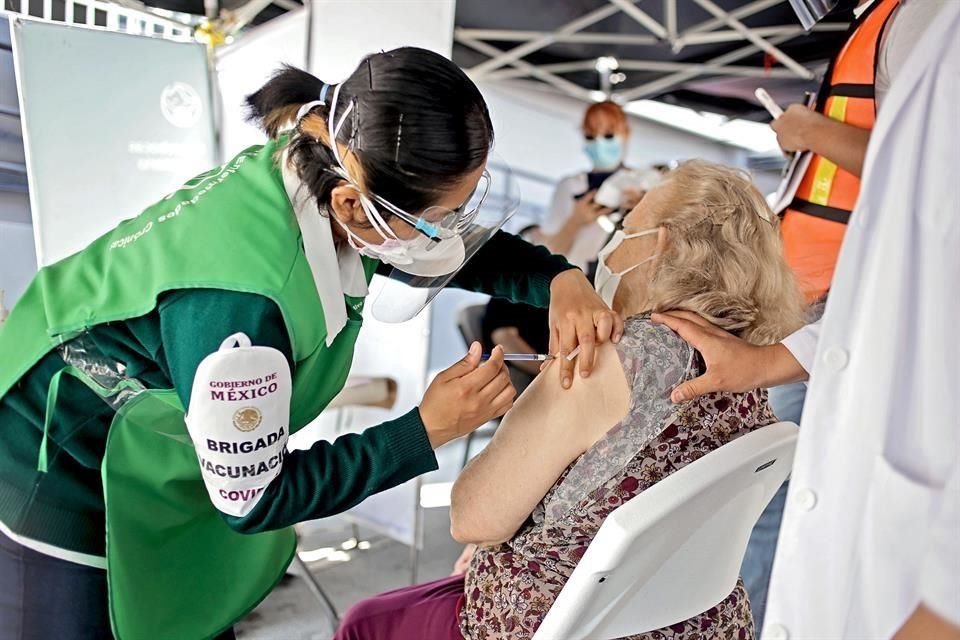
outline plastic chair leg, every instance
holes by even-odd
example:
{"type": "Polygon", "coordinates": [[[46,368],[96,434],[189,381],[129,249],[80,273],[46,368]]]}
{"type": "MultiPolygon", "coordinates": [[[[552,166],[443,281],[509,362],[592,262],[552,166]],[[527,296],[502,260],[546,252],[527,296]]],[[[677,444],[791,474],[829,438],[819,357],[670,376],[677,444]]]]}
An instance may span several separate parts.
{"type": "Polygon", "coordinates": [[[299,554],[295,554],[293,563],[296,567],[298,575],[306,582],[308,588],[327,611],[334,629],[338,628],[340,621],[339,615],[335,606],[307,566],[305,562],[300,558],[299,554]]]}

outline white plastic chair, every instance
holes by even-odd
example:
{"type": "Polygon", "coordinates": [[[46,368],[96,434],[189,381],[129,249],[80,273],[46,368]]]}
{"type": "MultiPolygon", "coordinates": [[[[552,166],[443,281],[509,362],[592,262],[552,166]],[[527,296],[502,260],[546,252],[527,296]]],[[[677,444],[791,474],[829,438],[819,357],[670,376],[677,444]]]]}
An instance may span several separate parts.
{"type": "Polygon", "coordinates": [[[751,530],[769,501],[790,473],[799,428],[795,424],[786,422],[767,426],[743,436],[702,457],[649,488],[610,514],[536,633],[533,640],[608,640],[659,629],[689,619],[717,605],[734,590],[751,530]]]}

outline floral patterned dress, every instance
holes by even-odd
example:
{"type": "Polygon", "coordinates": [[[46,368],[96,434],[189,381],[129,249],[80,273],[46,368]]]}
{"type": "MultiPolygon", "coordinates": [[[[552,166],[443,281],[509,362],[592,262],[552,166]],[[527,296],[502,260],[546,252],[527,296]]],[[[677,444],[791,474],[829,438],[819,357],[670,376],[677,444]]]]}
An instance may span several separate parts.
{"type": "MultiPolygon", "coordinates": [[[[464,603],[460,615],[461,632],[466,640],[530,640],[607,516],[618,507],[677,470],[746,433],[777,421],[768,405],[765,390],[736,394],[713,394],[676,407],[669,402],[669,393],[680,381],[699,375],[702,364],[692,348],[665,326],[653,324],[646,315],[627,319],[624,335],[617,348],[631,391],[631,406],[626,417],[605,436],[568,467],[511,540],[496,547],[478,549],[466,575],[464,603]]],[[[729,596],[714,608],[671,627],[632,636],[628,640],[750,640],[755,636],[748,597],[741,580],[729,596]]]]}

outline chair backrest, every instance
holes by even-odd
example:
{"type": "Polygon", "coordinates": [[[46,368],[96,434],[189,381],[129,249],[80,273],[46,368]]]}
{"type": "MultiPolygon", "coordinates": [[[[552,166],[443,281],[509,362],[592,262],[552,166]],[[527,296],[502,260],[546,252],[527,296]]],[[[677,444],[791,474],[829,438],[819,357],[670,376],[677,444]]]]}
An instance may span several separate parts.
{"type": "Polygon", "coordinates": [[[769,501],[790,473],[799,427],[785,422],[762,427],[731,442],[693,462],[643,492],[610,514],[536,633],[533,640],[607,640],[663,628],[694,617],[720,603],[734,589],[751,530],[769,501]]]}
{"type": "Polygon", "coordinates": [[[462,307],[458,312],[457,321],[457,325],[467,347],[475,341],[483,342],[483,329],[482,324],[484,315],[486,311],[486,304],[473,304],[462,307]]]}

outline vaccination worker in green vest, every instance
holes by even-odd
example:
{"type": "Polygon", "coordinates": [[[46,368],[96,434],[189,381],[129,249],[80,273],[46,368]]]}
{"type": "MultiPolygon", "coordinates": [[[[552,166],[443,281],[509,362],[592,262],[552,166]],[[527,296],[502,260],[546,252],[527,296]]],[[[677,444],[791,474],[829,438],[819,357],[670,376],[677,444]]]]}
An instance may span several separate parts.
{"type": "Polygon", "coordinates": [[[316,418],[347,381],[370,280],[376,272],[406,280],[370,297],[373,315],[397,321],[410,318],[446,284],[550,309],[553,354],[582,349],[578,373],[565,361],[562,378],[589,373],[595,343],[619,339],[623,324],[602,302],[584,276],[564,260],[498,229],[515,208],[505,185],[492,183],[486,168],[494,137],[490,117],[477,87],[449,60],[423,49],[405,48],[369,56],[343,84],[327,85],[306,72],[285,67],[247,100],[251,119],[260,124],[271,140],[198,177],[75,254],[39,272],[0,331],[0,639],[180,640],[233,637],[232,625],[260,602],[282,577],[296,549],[292,524],[345,511],[370,496],[438,467],[433,450],[506,412],[515,397],[499,350],[484,364],[478,346],[434,379],[417,407],[397,419],[299,451],[287,451],[287,437],[316,418]]]}

